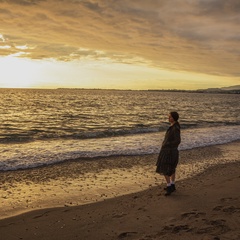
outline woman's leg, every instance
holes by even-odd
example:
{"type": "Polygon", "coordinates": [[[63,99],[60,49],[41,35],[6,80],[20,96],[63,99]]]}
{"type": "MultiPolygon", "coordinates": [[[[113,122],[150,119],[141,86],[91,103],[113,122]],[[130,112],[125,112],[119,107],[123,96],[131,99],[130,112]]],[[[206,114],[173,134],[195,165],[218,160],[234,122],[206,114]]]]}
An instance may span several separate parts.
{"type": "Polygon", "coordinates": [[[172,191],[175,191],[176,190],[175,185],[175,175],[176,177],[175,173],[171,175],[170,178],[171,185],[172,189],[172,191]]]}
{"type": "Polygon", "coordinates": [[[171,177],[166,175],[164,175],[165,179],[167,183],[167,185],[171,184],[171,177]]]}
{"type": "Polygon", "coordinates": [[[167,186],[165,196],[167,196],[171,194],[172,190],[171,186],[171,182],[170,178],[172,177],[165,175],[164,176],[167,183],[167,186]]]}
{"type": "Polygon", "coordinates": [[[171,175],[170,178],[171,183],[174,183],[175,181],[175,173],[171,175]]]}

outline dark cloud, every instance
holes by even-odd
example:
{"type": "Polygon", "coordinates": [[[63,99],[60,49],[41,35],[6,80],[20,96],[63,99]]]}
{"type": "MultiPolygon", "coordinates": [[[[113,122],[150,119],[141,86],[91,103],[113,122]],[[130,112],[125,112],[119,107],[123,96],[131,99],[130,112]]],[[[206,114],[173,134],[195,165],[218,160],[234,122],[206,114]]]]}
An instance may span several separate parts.
{"type": "Polygon", "coordinates": [[[10,11],[6,9],[0,8],[0,14],[3,15],[3,16],[11,13],[10,11]]]}
{"type": "Polygon", "coordinates": [[[16,4],[18,5],[25,6],[29,6],[34,5],[40,2],[45,1],[47,0],[0,0],[0,3],[16,4]]]}
{"type": "Polygon", "coordinates": [[[93,11],[100,12],[102,11],[102,9],[97,2],[83,1],[82,0],[82,4],[89,9],[93,11]]]}
{"type": "Polygon", "coordinates": [[[240,10],[240,1],[238,0],[212,0],[210,1],[206,0],[202,0],[197,2],[197,6],[199,9],[201,14],[205,15],[207,14],[211,14],[218,15],[230,13],[230,14],[235,13],[239,14],[240,10]]]}

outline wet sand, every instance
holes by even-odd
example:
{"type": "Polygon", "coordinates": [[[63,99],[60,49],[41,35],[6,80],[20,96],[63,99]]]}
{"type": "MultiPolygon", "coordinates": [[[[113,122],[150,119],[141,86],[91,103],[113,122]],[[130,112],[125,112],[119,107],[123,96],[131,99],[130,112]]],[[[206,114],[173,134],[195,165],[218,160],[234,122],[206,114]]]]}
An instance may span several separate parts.
{"type": "Polygon", "coordinates": [[[35,169],[0,173],[0,217],[0,239],[8,240],[17,239],[207,239],[240,239],[239,223],[240,211],[239,191],[240,177],[240,141],[232,143],[189,150],[181,151],[178,173],[177,191],[168,197],[164,196],[163,185],[163,177],[155,174],[155,164],[157,155],[118,157],[111,157],[99,159],[86,160],[82,159],[56,165],[48,166],[35,169]]]}

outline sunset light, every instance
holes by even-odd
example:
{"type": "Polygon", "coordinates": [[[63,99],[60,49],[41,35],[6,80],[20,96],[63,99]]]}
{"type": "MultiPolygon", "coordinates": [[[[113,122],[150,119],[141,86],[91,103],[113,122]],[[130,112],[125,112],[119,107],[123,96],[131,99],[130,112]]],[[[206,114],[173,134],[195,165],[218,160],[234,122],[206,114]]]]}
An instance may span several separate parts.
{"type": "Polygon", "coordinates": [[[240,173],[240,0],[0,0],[0,223],[0,240],[72,240],[189,239],[207,240],[240,239],[239,223],[240,197],[239,191],[240,173]]]}
{"type": "Polygon", "coordinates": [[[0,1],[0,16],[2,20],[0,31],[0,87],[58,88],[56,87],[136,89],[192,89],[229,86],[239,84],[239,70],[238,57],[239,42],[237,38],[239,32],[238,21],[239,15],[235,8],[223,3],[218,6],[197,1],[193,4],[176,1],[120,1],[114,4],[106,0],[90,1],[71,1],[63,0],[60,4],[52,0],[42,1],[38,0],[32,1],[0,1]],[[176,4],[178,4],[178,10],[173,10],[176,4]]]}

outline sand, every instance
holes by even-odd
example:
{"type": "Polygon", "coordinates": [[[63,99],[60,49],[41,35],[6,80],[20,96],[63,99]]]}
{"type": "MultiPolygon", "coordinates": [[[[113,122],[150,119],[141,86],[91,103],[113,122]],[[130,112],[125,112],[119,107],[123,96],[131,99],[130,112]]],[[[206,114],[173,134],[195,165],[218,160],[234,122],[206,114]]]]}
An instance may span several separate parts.
{"type": "Polygon", "coordinates": [[[181,151],[178,172],[177,191],[165,198],[163,189],[164,185],[163,177],[155,173],[155,164],[157,155],[114,157],[87,160],[82,159],[40,168],[0,173],[0,240],[29,239],[54,240],[69,239],[140,239],[204,239],[240,239],[240,203],[239,199],[240,169],[240,141],[232,143],[181,151]]]}

